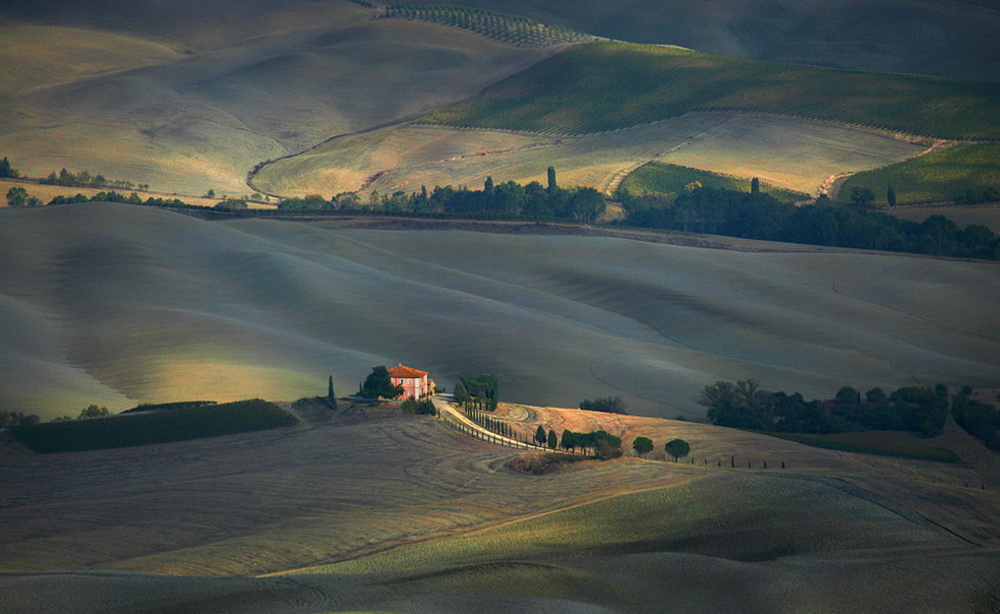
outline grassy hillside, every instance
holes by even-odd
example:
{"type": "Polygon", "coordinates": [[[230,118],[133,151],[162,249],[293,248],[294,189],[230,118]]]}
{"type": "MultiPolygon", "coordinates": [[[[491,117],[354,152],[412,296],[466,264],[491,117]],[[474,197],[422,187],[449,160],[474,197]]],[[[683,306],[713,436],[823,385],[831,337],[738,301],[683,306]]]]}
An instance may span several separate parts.
{"type": "Polygon", "coordinates": [[[872,189],[877,196],[875,204],[886,206],[886,188],[891,182],[897,194],[897,204],[937,202],[951,202],[971,191],[975,196],[987,189],[1000,190],[1000,144],[996,143],[980,144],[959,144],[901,163],[856,174],[846,180],[839,192],[839,201],[850,202],[851,189],[855,187],[867,187],[872,189]]]}
{"type": "Polygon", "coordinates": [[[52,417],[95,402],[119,410],[144,400],[249,397],[285,399],[324,392],[331,372],[338,390],[352,390],[373,365],[403,362],[428,371],[445,386],[460,373],[494,372],[502,383],[504,399],[565,406],[616,391],[647,416],[704,415],[696,401],[700,388],[719,379],[759,378],[765,386],[827,397],[846,384],[862,389],[908,385],[915,379],[981,388],[994,384],[1000,349],[995,299],[999,291],[995,265],[878,254],[820,252],[798,245],[792,253],[772,250],[767,244],[739,243],[745,251],[711,250],[598,237],[534,235],[522,226],[513,235],[453,231],[397,232],[346,228],[354,221],[314,224],[253,220],[214,223],[144,207],[87,205],[0,211],[0,314],[7,325],[0,328],[0,403],[17,410],[52,417]]]}
{"type": "MultiPolygon", "coordinates": [[[[451,0],[453,4],[518,14],[609,38],[641,43],[679,45],[700,51],[747,58],[875,72],[921,74],[969,80],[1000,81],[1000,51],[995,44],[995,33],[1000,30],[1000,14],[994,1],[971,2],[888,0],[801,0],[777,3],[766,0],[690,0],[682,3],[651,0],[551,0],[539,3],[533,0],[451,0]]],[[[413,5],[437,4],[437,0],[398,0],[413,5]]]]}
{"type": "Polygon", "coordinates": [[[423,122],[573,134],[606,131],[668,118],[699,110],[732,109],[777,113],[883,127],[894,130],[944,138],[1000,138],[1000,129],[992,119],[1000,110],[1000,85],[911,77],[842,72],[745,60],[676,49],[600,41],[576,47],[490,87],[469,100],[439,110],[423,118],[423,122]]]}
{"type": "MultiPolygon", "coordinates": [[[[31,22],[0,21],[0,58],[13,68],[0,76],[5,112],[0,115],[0,150],[16,161],[21,172],[35,177],[63,167],[150,184],[153,189],[197,195],[210,189],[227,194],[244,193],[246,173],[260,162],[305,149],[329,137],[420,114],[460,99],[547,56],[551,51],[515,48],[466,31],[410,20],[372,20],[370,9],[347,2],[316,3],[297,0],[283,3],[216,3],[195,9],[182,2],[137,2],[121,8],[110,3],[92,3],[82,15],[74,6],[47,14],[62,1],[37,6],[31,22]]],[[[0,14],[19,8],[5,5],[0,14]]]]}
{"type": "MultiPolygon", "coordinates": [[[[681,193],[690,183],[699,182],[703,187],[744,191],[750,191],[751,181],[678,165],[651,162],[640,167],[628,175],[619,187],[635,195],[681,193]]],[[[770,187],[762,182],[761,190],[781,200],[792,202],[809,199],[809,194],[770,187]]]]}
{"type": "Polygon", "coordinates": [[[270,403],[256,399],[211,406],[93,419],[61,421],[18,427],[12,430],[15,437],[37,451],[47,453],[89,450],[146,445],[261,430],[293,425],[297,422],[295,417],[270,403]]]}
{"type": "Polygon", "coordinates": [[[547,166],[555,166],[561,185],[590,185],[608,191],[627,173],[651,159],[746,178],[757,176],[769,185],[812,194],[831,176],[892,164],[920,153],[925,147],[874,132],[812,120],[736,113],[694,113],[670,120],[606,133],[568,137],[478,129],[459,129],[423,124],[396,126],[335,139],[301,155],[270,164],[254,177],[253,186],[272,193],[304,195],[310,193],[331,194],[346,190],[377,190],[382,194],[419,191],[420,186],[449,185],[481,186],[488,175],[496,181],[545,182],[547,166]]]}

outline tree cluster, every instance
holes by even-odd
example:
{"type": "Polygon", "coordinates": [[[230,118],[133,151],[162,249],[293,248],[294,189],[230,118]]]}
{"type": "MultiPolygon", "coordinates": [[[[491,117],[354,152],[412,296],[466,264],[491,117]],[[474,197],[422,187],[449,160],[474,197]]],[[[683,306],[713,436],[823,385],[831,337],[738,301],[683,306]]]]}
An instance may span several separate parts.
{"type": "Polygon", "coordinates": [[[95,404],[92,404],[80,411],[77,419],[82,419],[105,416],[110,415],[110,411],[105,407],[101,407],[95,404]]]}
{"type": "Polygon", "coordinates": [[[467,409],[472,408],[489,411],[495,411],[498,403],[498,383],[495,374],[484,374],[464,375],[459,377],[453,393],[455,400],[467,409]]]}
{"type": "Polygon", "coordinates": [[[136,188],[143,191],[148,190],[149,184],[135,184],[131,181],[119,179],[107,179],[102,175],[91,175],[86,169],[75,174],[62,167],[58,174],[54,171],[38,182],[42,184],[76,187],[88,187],[100,189],[107,187],[123,189],[131,189],[136,188]]]}
{"type": "Polygon", "coordinates": [[[20,173],[17,169],[13,168],[8,158],[5,156],[0,162],[0,178],[16,178],[20,176],[20,173]]]}
{"type": "Polygon", "coordinates": [[[627,415],[627,403],[618,395],[613,397],[600,397],[592,400],[586,399],[580,402],[579,407],[582,410],[627,415]]]}
{"type": "Polygon", "coordinates": [[[404,391],[401,386],[393,386],[391,376],[385,366],[376,366],[360,386],[358,394],[362,397],[368,399],[377,399],[381,398],[394,399],[402,395],[404,391]]]}
{"type": "Polygon", "coordinates": [[[0,428],[14,427],[24,425],[31,425],[38,424],[40,420],[38,416],[33,414],[25,414],[21,412],[17,412],[4,410],[0,410],[0,428]]]}
{"type": "Polygon", "coordinates": [[[956,422],[971,435],[979,440],[992,450],[1000,451],[1000,411],[993,405],[972,398],[973,390],[966,385],[952,400],[951,411],[956,422]]]}
{"type": "Polygon", "coordinates": [[[422,400],[418,400],[411,398],[402,401],[401,408],[404,413],[420,415],[437,415],[437,411],[432,401],[428,399],[422,400]]]}
{"type": "Polygon", "coordinates": [[[488,177],[482,190],[437,186],[430,192],[425,188],[413,193],[398,191],[390,195],[371,194],[366,206],[354,192],[340,193],[328,201],[317,195],[286,199],[278,205],[278,210],[289,211],[355,210],[365,206],[387,213],[445,214],[500,217],[555,218],[571,219],[587,223],[594,222],[606,209],[605,197],[594,188],[580,187],[565,189],[552,184],[547,188],[535,181],[524,186],[511,181],[496,184],[488,177]]]}
{"type": "Polygon", "coordinates": [[[994,187],[987,187],[979,189],[968,188],[965,192],[954,197],[955,204],[976,204],[981,203],[996,202],[1000,201],[1000,190],[994,187]]]}
{"type": "Polygon", "coordinates": [[[10,188],[6,194],[8,206],[13,207],[33,207],[42,205],[40,198],[30,196],[27,190],[23,187],[16,186],[10,188]]]}
{"type": "MultiPolygon", "coordinates": [[[[609,459],[618,457],[622,455],[622,439],[603,430],[584,433],[577,433],[564,429],[559,445],[562,449],[573,450],[577,449],[592,450],[595,455],[602,459],[609,459]]],[[[556,434],[551,430],[549,438],[554,438],[556,434]]],[[[549,447],[554,447],[549,439],[549,447]]],[[[539,438],[536,433],[536,440],[539,438]]]]}
{"type": "MultiPolygon", "coordinates": [[[[822,198],[812,205],[802,206],[782,202],[763,192],[754,193],[712,188],[696,188],[678,195],[658,196],[632,196],[626,193],[621,195],[629,225],[795,243],[987,259],[1000,259],[1000,238],[985,226],[971,225],[961,229],[954,221],[939,215],[931,216],[921,223],[901,219],[885,213],[858,207],[837,206],[822,198]]],[[[867,197],[867,193],[859,193],[859,198],[867,197]]]]}
{"type": "Polygon", "coordinates": [[[873,388],[862,397],[861,393],[848,386],[840,389],[834,399],[806,401],[800,393],[789,394],[762,389],[756,380],[748,379],[735,382],[720,381],[703,389],[698,402],[708,408],[707,417],[713,424],[730,427],[793,433],[826,433],[880,430],[912,431],[928,437],[935,436],[941,433],[949,411],[949,395],[947,385],[902,387],[887,395],[881,388],[873,388]]]}
{"type": "Polygon", "coordinates": [[[85,196],[79,193],[72,197],[57,195],[47,204],[52,205],[77,204],[91,202],[102,202],[121,203],[137,205],[179,207],[188,207],[192,206],[178,199],[166,199],[158,197],[150,197],[143,201],[136,192],[132,192],[128,197],[114,191],[99,192],[90,197],[85,196]]]}

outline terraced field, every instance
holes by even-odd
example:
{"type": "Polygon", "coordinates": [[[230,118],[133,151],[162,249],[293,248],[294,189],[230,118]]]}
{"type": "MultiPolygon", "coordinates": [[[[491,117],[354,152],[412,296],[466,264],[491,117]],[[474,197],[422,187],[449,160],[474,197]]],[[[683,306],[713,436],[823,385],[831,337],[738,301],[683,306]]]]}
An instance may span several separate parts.
{"type": "Polygon", "coordinates": [[[761,62],[705,54],[678,48],[634,45],[615,42],[597,42],[572,47],[561,54],[487,88],[469,100],[438,110],[420,120],[427,123],[462,126],[529,130],[557,134],[577,134],[603,132],[674,117],[693,111],[739,109],[877,126],[896,131],[943,138],[998,138],[1000,131],[992,120],[1000,109],[1000,85],[903,76],[843,72],[761,62]]]}
{"type": "Polygon", "coordinates": [[[451,185],[478,188],[489,175],[496,181],[545,182],[547,166],[555,166],[561,185],[590,185],[606,191],[616,186],[626,174],[650,160],[694,167],[750,179],[756,175],[769,185],[814,195],[830,176],[887,165],[920,154],[925,145],[895,138],[881,133],[819,121],[741,113],[692,113],[654,124],[594,135],[570,136],[422,125],[404,125],[338,138],[301,155],[266,166],[252,179],[254,188],[264,192],[291,195],[314,193],[329,195],[343,191],[391,193],[397,190],[418,191],[420,186],[451,185]]]}

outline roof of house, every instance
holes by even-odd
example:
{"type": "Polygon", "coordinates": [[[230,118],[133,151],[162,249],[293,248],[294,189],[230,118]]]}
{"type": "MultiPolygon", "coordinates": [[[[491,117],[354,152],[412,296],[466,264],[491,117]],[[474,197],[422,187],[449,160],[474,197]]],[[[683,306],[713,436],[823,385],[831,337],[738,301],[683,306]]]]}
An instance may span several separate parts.
{"type": "Polygon", "coordinates": [[[420,378],[429,374],[425,372],[398,364],[398,365],[387,370],[391,377],[400,378],[420,378]]]}

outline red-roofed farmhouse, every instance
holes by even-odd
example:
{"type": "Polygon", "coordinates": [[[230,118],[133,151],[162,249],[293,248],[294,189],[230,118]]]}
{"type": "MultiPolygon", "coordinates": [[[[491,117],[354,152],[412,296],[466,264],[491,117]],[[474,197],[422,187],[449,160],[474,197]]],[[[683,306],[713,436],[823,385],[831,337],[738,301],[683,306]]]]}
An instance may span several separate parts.
{"type": "Polygon", "coordinates": [[[402,387],[404,391],[400,398],[412,398],[419,399],[431,394],[431,390],[427,372],[422,371],[398,364],[388,370],[393,385],[402,387]]]}

